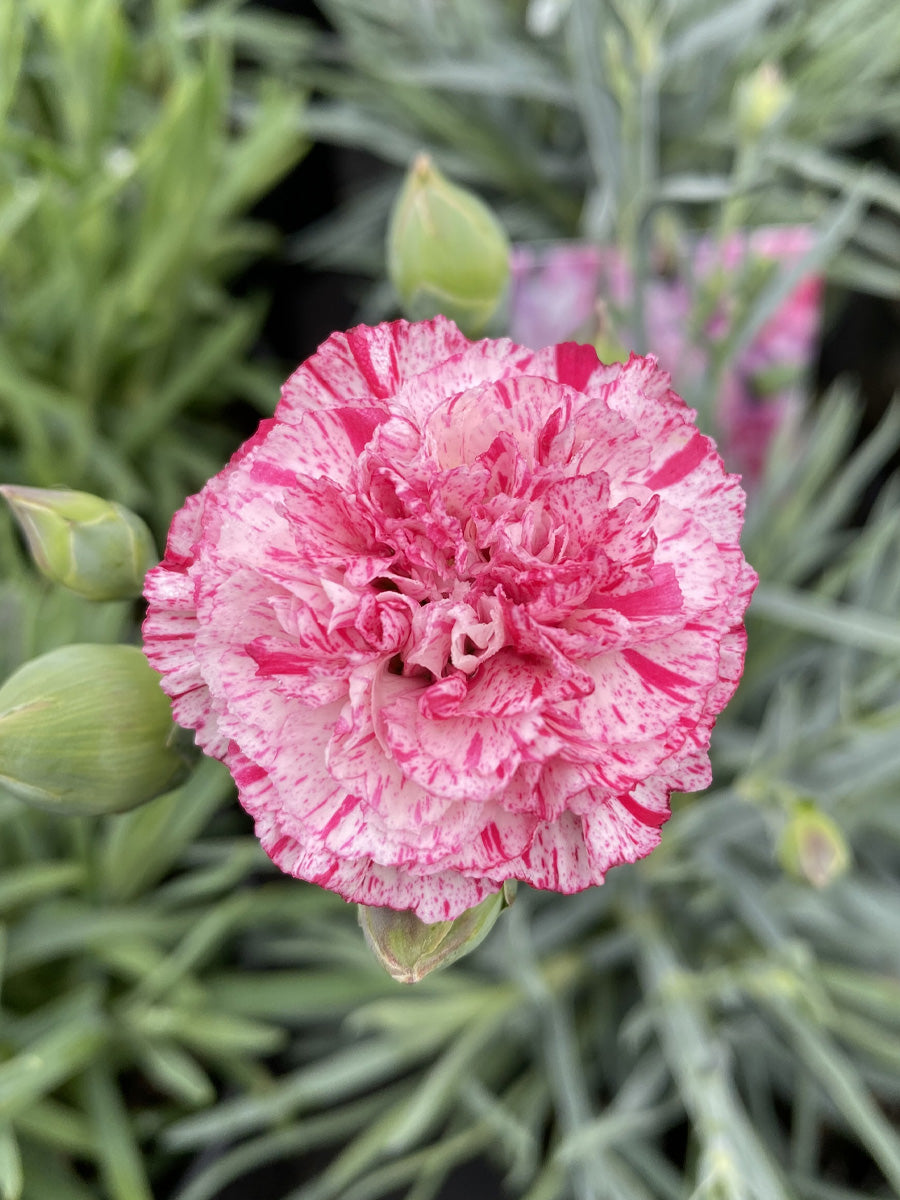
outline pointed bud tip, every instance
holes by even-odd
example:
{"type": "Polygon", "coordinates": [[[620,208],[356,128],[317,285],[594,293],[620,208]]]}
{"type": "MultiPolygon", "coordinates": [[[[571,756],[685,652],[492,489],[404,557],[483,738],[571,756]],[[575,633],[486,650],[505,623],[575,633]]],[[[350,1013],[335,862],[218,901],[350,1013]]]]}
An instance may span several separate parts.
{"type": "Polygon", "coordinates": [[[425,152],[420,152],[414,160],[411,169],[411,174],[419,183],[426,181],[432,174],[434,169],[432,157],[425,152]]]}

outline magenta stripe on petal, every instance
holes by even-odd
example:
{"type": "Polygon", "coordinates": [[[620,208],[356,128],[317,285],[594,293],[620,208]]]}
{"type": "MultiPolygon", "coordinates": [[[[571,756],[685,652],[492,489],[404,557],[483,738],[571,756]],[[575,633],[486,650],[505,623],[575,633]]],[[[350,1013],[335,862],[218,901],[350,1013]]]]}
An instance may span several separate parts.
{"type": "Polygon", "coordinates": [[[653,827],[658,827],[665,823],[669,816],[669,812],[656,812],[643,806],[632,796],[623,793],[619,798],[620,803],[638,820],[645,825],[653,827]]]}

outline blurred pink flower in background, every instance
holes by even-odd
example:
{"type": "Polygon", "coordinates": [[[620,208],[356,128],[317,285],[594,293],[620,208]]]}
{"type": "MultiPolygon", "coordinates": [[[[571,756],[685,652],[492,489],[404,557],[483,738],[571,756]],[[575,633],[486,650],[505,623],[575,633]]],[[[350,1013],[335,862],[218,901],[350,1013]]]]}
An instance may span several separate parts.
{"type": "Polygon", "coordinates": [[[745,644],[742,618],[756,579],[738,547],[744,495],[652,357],[604,367],[592,348],[571,343],[533,352],[504,339],[470,342],[445,317],[415,325],[404,321],[332,335],[287,381],[276,413],[175,517],[164,561],[148,575],[145,647],[182,724],[195,729],[199,746],[228,764],[265,849],[282,869],[365,904],[412,910],[427,922],[453,918],[513,878],[566,893],[600,883],[609,867],[647,855],[659,841],[672,790],[696,790],[710,783],[708,744],[713,722],[740,680],[745,644]]]}
{"type": "MultiPolygon", "coordinates": [[[[759,479],[773,435],[802,406],[804,378],[810,369],[820,325],[822,281],[816,274],[805,277],[722,376],[715,404],[719,446],[728,467],[742,474],[751,488],[759,479]]],[[[721,246],[701,238],[691,251],[690,264],[695,289],[716,286],[716,304],[699,337],[691,334],[693,299],[691,283],[682,267],[659,269],[644,288],[646,339],[664,370],[669,371],[680,390],[689,395],[704,382],[711,356],[703,342],[720,343],[731,332],[735,305],[729,292],[739,285],[741,276],[755,264],[792,264],[810,248],[813,234],[807,226],[763,228],[727,239],[721,246]]],[[[628,326],[634,283],[627,263],[619,249],[576,243],[563,243],[540,249],[520,245],[513,249],[509,331],[514,339],[539,348],[572,337],[590,341],[610,333],[627,348],[632,338],[628,326]]]]}

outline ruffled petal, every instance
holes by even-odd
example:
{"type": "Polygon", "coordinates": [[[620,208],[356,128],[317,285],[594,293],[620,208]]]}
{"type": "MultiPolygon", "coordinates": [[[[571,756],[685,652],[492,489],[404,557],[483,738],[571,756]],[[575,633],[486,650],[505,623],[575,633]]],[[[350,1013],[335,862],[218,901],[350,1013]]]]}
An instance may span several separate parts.
{"type": "Polygon", "coordinates": [[[317,414],[326,409],[371,405],[375,401],[381,408],[409,380],[438,368],[454,355],[467,349],[470,343],[451,321],[441,316],[429,321],[413,324],[402,320],[373,327],[359,326],[346,332],[332,334],[289,378],[283,388],[275,419],[295,425],[307,413],[317,414]]]}

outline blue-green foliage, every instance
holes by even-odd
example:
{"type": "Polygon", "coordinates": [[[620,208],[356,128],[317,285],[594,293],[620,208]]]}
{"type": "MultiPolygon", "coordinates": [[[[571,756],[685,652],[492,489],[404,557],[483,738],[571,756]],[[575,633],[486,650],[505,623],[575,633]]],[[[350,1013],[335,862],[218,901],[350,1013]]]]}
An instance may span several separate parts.
{"type": "MultiPolygon", "coordinates": [[[[237,808],[225,769],[205,760],[179,790],[127,815],[75,822],[30,810],[0,790],[0,1193],[7,1200],[145,1200],[167,1187],[178,1200],[215,1200],[232,1180],[260,1197],[253,1169],[316,1154],[317,1175],[277,1200],[429,1200],[455,1166],[483,1155],[523,1200],[858,1200],[900,1193],[900,1137],[890,1119],[900,1097],[900,805],[900,527],[895,483],[887,482],[861,528],[859,502],[900,445],[900,422],[892,412],[857,449],[858,403],[838,387],[797,431],[779,439],[748,515],[745,551],[760,571],[745,678],[713,737],[715,785],[707,795],[677,798],[659,851],[577,898],[521,893],[473,957],[405,991],[371,960],[350,908],[329,894],[276,876],[237,808]],[[776,850],[799,804],[828,815],[850,854],[848,870],[821,891],[781,868],[776,850]]],[[[221,408],[235,398],[271,404],[269,379],[246,360],[260,311],[227,295],[227,278],[271,241],[241,214],[300,153],[300,135],[362,147],[399,167],[424,148],[456,179],[491,192],[512,234],[539,237],[578,232],[618,241],[639,270],[654,220],[718,232],[766,221],[813,220],[819,233],[808,263],[895,297],[900,291],[900,182],[851,159],[846,148],[898,126],[900,10],[882,0],[490,0],[321,0],[335,32],[321,35],[234,3],[191,7],[176,0],[0,0],[0,468],[9,480],[87,487],[139,507],[157,526],[234,448],[221,408]],[[739,135],[733,89],[765,61],[780,67],[793,100],[773,127],[752,139],[739,135]],[[297,87],[318,89],[304,116],[297,87]]],[[[3,671],[55,644],[135,638],[128,605],[93,605],[37,581],[8,536],[0,540],[3,671]]],[[[377,278],[392,180],[379,179],[346,209],[302,236],[297,253],[377,278]]],[[[730,355],[773,313],[791,278],[781,271],[739,303],[730,355]]]]}

